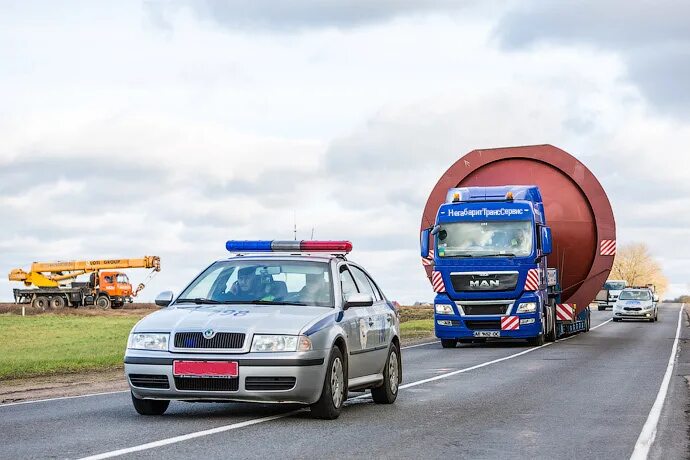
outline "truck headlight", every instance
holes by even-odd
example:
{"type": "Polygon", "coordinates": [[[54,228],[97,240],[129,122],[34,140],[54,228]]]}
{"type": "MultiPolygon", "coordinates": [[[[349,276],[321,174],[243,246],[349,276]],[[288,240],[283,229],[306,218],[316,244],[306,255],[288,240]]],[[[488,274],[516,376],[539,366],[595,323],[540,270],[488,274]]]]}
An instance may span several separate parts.
{"type": "Polygon", "coordinates": [[[537,307],[537,303],[535,302],[527,302],[525,303],[520,303],[518,306],[517,313],[531,313],[536,311],[537,307]]]}
{"type": "Polygon", "coordinates": [[[127,349],[133,349],[148,350],[167,351],[168,349],[169,333],[131,333],[128,340],[127,349]]]}
{"type": "Polygon", "coordinates": [[[447,304],[436,304],[435,307],[435,312],[438,314],[454,314],[454,312],[452,306],[447,304]]]}
{"type": "Polygon", "coordinates": [[[251,351],[256,352],[284,352],[307,351],[312,350],[312,342],[308,337],[304,336],[280,335],[254,335],[252,343],[251,351]]]}

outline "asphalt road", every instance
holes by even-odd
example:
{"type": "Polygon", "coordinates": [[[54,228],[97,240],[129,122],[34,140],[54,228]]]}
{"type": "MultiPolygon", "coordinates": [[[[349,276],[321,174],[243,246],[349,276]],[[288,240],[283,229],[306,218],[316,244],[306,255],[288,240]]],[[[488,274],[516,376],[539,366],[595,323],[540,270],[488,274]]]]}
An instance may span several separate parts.
{"type": "MultiPolygon", "coordinates": [[[[679,319],[679,305],[663,305],[658,323],[607,322],[612,312],[592,312],[594,330],[534,350],[519,343],[463,346],[445,351],[437,342],[403,350],[404,384],[395,405],[377,406],[366,396],[351,400],[337,421],[312,420],[305,411],[279,406],[239,404],[194,404],[173,402],[164,417],[139,417],[131,406],[128,392],[5,406],[0,406],[0,458],[80,458],[102,454],[111,455],[122,449],[123,458],[316,458],[442,458],[630,458],[654,404],[667,371],[679,319]]],[[[688,458],[688,384],[684,376],[690,376],[690,355],[685,348],[689,327],[683,313],[679,349],[648,458],[688,458]]]]}

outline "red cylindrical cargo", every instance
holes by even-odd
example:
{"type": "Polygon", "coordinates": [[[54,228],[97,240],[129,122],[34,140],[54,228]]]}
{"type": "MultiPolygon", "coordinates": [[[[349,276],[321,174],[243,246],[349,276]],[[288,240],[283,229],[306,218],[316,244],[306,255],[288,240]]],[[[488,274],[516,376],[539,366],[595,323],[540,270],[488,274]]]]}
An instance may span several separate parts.
{"type": "MultiPolygon", "coordinates": [[[[576,304],[578,313],[592,302],[609,275],[614,260],[616,235],[614,215],[608,197],[596,177],[578,160],[566,152],[551,145],[537,145],[471,151],[451,166],[442,176],[433,189],[427,201],[422,218],[421,229],[433,226],[439,206],[444,202],[448,189],[456,187],[516,185],[536,185],[540,188],[545,209],[546,222],[553,229],[553,252],[548,257],[548,267],[558,269],[560,283],[563,290],[562,303],[576,304]]],[[[432,267],[425,265],[427,275],[430,279],[432,267]]]]}

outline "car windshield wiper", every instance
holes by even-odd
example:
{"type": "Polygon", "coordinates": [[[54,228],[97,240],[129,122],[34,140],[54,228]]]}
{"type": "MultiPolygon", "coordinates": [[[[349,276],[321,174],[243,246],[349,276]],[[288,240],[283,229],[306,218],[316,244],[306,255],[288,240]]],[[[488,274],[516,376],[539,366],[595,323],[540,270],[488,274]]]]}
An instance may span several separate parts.
{"type": "Polygon", "coordinates": [[[281,301],[275,300],[271,301],[265,300],[253,300],[255,301],[245,302],[247,303],[263,305],[288,305],[305,306],[309,305],[309,304],[301,302],[289,301],[281,301]]]}
{"type": "Polygon", "coordinates": [[[205,298],[182,298],[184,299],[179,299],[175,302],[178,303],[186,303],[207,304],[221,304],[226,303],[226,302],[205,298]]]}

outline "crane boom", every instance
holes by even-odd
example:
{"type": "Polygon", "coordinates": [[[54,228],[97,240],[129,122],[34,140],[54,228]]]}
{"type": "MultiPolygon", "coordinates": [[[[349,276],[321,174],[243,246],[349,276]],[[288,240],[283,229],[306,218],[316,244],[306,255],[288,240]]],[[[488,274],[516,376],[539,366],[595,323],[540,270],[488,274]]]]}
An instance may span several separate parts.
{"type": "Polygon", "coordinates": [[[160,258],[156,256],[144,256],[143,258],[125,259],[111,259],[84,261],[35,262],[32,264],[29,272],[19,269],[13,269],[9,275],[9,281],[21,281],[28,286],[34,285],[40,287],[57,287],[63,282],[77,277],[82,274],[96,272],[100,270],[109,270],[135,268],[150,268],[156,271],[160,271],[160,258]]]}

